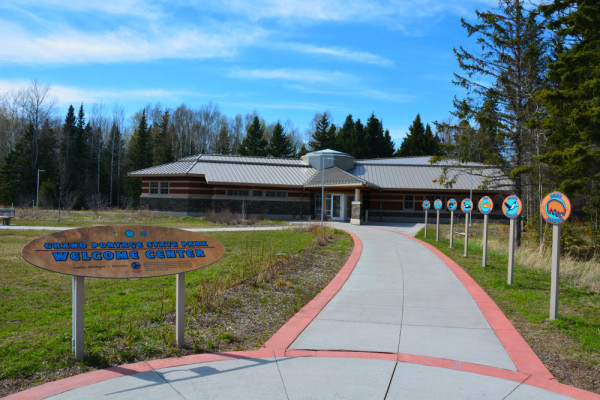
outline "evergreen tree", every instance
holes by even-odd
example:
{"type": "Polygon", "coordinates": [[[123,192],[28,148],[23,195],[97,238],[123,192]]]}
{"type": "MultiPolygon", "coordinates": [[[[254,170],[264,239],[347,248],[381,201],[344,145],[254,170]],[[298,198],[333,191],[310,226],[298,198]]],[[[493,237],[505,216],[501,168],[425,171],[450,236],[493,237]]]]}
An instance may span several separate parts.
{"type": "Polygon", "coordinates": [[[255,115],[252,121],[252,123],[247,126],[247,134],[241,144],[239,151],[241,155],[248,156],[268,156],[268,143],[264,137],[264,132],[259,118],[255,115]]]}
{"type": "Polygon", "coordinates": [[[375,117],[374,113],[372,113],[368,120],[365,128],[366,148],[365,150],[366,154],[365,158],[384,158],[393,156],[394,151],[394,147],[388,130],[384,134],[383,126],[380,120],[375,117]]]}
{"type": "Polygon", "coordinates": [[[129,166],[131,170],[138,170],[147,168],[153,165],[152,161],[153,157],[152,146],[150,134],[147,124],[145,110],[144,108],[139,122],[131,139],[129,144],[128,155],[129,166]]]}
{"type": "Polygon", "coordinates": [[[409,132],[402,142],[396,154],[399,157],[434,155],[429,153],[432,150],[427,147],[427,140],[426,129],[421,120],[420,114],[418,114],[409,128],[409,132]]]}
{"type": "Polygon", "coordinates": [[[293,156],[294,152],[293,146],[288,138],[285,134],[282,126],[279,121],[278,121],[273,130],[273,134],[270,142],[268,151],[271,156],[276,157],[290,158],[293,156]]]}
{"type": "Polygon", "coordinates": [[[119,204],[118,195],[121,179],[119,172],[119,166],[123,153],[124,145],[120,130],[116,123],[113,121],[106,149],[108,162],[109,176],[109,194],[108,192],[109,206],[111,207],[119,204]]]}
{"type": "Polygon", "coordinates": [[[352,139],[354,127],[354,123],[351,113],[346,118],[346,119],[342,127],[338,132],[336,139],[336,145],[334,149],[354,156],[354,150],[352,146],[352,139]]]}
{"type": "Polygon", "coordinates": [[[160,165],[174,161],[173,148],[169,133],[170,119],[169,109],[164,111],[160,124],[153,139],[153,151],[154,149],[153,162],[154,165],[160,165]]]}
{"type": "Polygon", "coordinates": [[[539,94],[547,111],[547,116],[543,122],[543,127],[549,132],[547,152],[538,159],[551,170],[549,175],[554,183],[553,187],[564,192],[582,205],[582,210],[592,221],[598,233],[598,210],[600,206],[600,28],[600,3],[596,0],[556,0],[551,4],[540,7],[545,15],[550,18],[549,27],[556,35],[558,45],[555,50],[554,59],[550,62],[548,74],[550,85],[539,94]]]}
{"type": "Polygon", "coordinates": [[[221,127],[215,144],[215,152],[218,154],[230,154],[232,145],[231,141],[231,137],[227,123],[223,123],[221,127]]]}
{"type": "Polygon", "coordinates": [[[354,124],[354,128],[352,134],[352,150],[351,154],[358,159],[363,159],[368,157],[366,151],[366,140],[363,123],[358,118],[354,124]]]}
{"type": "Polygon", "coordinates": [[[307,154],[308,152],[308,150],[305,144],[303,142],[299,150],[298,151],[297,157],[299,158],[307,154]]]}
{"type": "Polygon", "coordinates": [[[14,203],[26,205],[31,205],[36,196],[36,189],[37,169],[32,168],[29,158],[30,147],[30,143],[35,135],[33,124],[29,124],[24,134],[14,147],[5,158],[4,163],[0,169],[0,197],[7,203],[14,203]]]}
{"type": "Polygon", "coordinates": [[[336,146],[336,130],[335,125],[330,124],[329,118],[327,113],[323,113],[320,118],[316,125],[315,130],[312,135],[311,139],[308,143],[311,151],[315,151],[327,149],[331,149],[336,146]]]}

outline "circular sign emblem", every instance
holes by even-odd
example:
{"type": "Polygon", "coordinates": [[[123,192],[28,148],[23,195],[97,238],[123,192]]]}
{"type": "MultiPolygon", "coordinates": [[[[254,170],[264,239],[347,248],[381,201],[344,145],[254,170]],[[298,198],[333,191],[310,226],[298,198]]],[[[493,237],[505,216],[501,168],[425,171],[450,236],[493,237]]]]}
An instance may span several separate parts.
{"type": "Polygon", "coordinates": [[[490,214],[493,210],[493,203],[492,199],[488,196],[483,196],[480,200],[478,204],[478,208],[481,213],[484,214],[490,214]]]}
{"type": "Polygon", "coordinates": [[[423,201],[423,202],[422,206],[424,210],[428,210],[430,207],[430,202],[427,200],[423,201]]]}
{"type": "Polygon", "coordinates": [[[553,192],[543,198],[540,209],[542,217],[549,223],[555,225],[561,224],[569,218],[571,211],[571,204],[567,196],[559,192],[553,192]]]}
{"type": "Polygon", "coordinates": [[[473,205],[473,204],[471,200],[472,199],[466,198],[462,200],[461,205],[461,210],[465,213],[469,213],[472,211],[473,205]]]}
{"type": "Polygon", "coordinates": [[[520,198],[515,195],[508,196],[503,202],[502,209],[505,216],[511,219],[516,218],[521,214],[522,208],[522,204],[520,198]]]}
{"type": "Polygon", "coordinates": [[[447,201],[447,209],[450,211],[454,211],[457,209],[458,205],[456,200],[452,198],[447,201]]]}
{"type": "Polygon", "coordinates": [[[434,209],[439,210],[441,209],[443,205],[441,200],[440,199],[436,199],[434,202],[434,209]]]}

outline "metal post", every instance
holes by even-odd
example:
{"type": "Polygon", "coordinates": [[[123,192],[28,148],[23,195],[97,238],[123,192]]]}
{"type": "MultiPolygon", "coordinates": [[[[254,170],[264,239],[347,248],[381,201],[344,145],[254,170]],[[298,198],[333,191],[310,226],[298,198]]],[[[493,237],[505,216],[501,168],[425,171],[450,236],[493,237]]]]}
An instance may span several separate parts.
{"type": "Polygon", "coordinates": [[[440,212],[439,210],[435,210],[437,211],[436,224],[436,241],[440,242],[439,241],[439,230],[440,216],[440,212]]]}
{"type": "Polygon", "coordinates": [[[560,262],[560,240],[561,232],[560,225],[553,225],[552,252],[551,288],[551,293],[549,318],[552,320],[556,319],[558,314],[558,306],[559,284],[560,262]]]}
{"type": "Polygon", "coordinates": [[[452,248],[453,248],[453,240],[454,234],[453,236],[454,226],[454,211],[451,211],[451,215],[450,234],[450,242],[449,247],[452,248]]]}
{"type": "Polygon", "coordinates": [[[323,225],[324,221],[325,204],[324,185],[324,157],[325,156],[321,155],[321,160],[322,178],[322,182],[321,203],[321,226],[323,225]]]}
{"type": "Polygon", "coordinates": [[[80,361],[83,360],[84,354],[84,277],[78,276],[73,276],[72,279],[72,350],[74,353],[76,361],[80,361]]]}
{"type": "Polygon", "coordinates": [[[467,220],[470,220],[470,213],[466,213],[468,214],[465,214],[465,233],[464,252],[464,257],[468,257],[468,246],[469,228],[469,223],[467,223],[467,220]]]}
{"type": "Polygon", "coordinates": [[[507,283],[512,286],[513,278],[514,255],[515,233],[515,219],[511,217],[510,221],[509,234],[509,239],[508,262],[508,272],[507,283]]]}
{"type": "Polygon", "coordinates": [[[487,263],[487,256],[488,226],[488,216],[486,213],[484,216],[483,245],[482,266],[486,267],[487,263]]]}
{"type": "Polygon", "coordinates": [[[427,235],[427,231],[428,219],[428,210],[425,210],[425,227],[424,236],[426,239],[427,235]]]}
{"type": "Polygon", "coordinates": [[[176,276],[176,342],[179,347],[184,347],[185,343],[184,335],[185,329],[185,273],[177,273],[176,276]]]}

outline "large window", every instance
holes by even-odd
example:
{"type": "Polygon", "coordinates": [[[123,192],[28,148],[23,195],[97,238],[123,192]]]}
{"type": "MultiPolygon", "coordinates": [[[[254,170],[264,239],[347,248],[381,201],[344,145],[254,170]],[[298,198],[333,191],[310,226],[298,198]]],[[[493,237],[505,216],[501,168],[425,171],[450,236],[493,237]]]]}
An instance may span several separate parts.
{"type": "Polygon", "coordinates": [[[245,196],[249,196],[249,190],[244,190],[231,189],[227,190],[227,195],[230,196],[241,196],[239,197],[245,196]]]}
{"type": "Polygon", "coordinates": [[[150,194],[158,194],[158,192],[159,182],[150,182],[150,194]]]}
{"type": "Polygon", "coordinates": [[[284,198],[287,196],[287,192],[283,191],[266,191],[266,197],[275,197],[284,198]]]}
{"type": "Polygon", "coordinates": [[[160,194],[169,194],[169,182],[160,182],[160,194]]]}
{"type": "Polygon", "coordinates": [[[149,193],[152,194],[169,194],[169,182],[161,182],[154,181],[150,182],[150,188],[149,193]]]}
{"type": "Polygon", "coordinates": [[[404,210],[413,210],[414,208],[414,196],[412,195],[404,195],[404,210]]]}

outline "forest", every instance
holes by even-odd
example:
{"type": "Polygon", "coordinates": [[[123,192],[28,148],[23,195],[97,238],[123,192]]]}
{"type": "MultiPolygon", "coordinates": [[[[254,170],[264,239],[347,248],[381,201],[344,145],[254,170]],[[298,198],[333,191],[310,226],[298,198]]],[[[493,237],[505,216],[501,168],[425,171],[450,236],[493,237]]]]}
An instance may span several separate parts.
{"type": "MultiPolygon", "coordinates": [[[[476,21],[461,20],[466,41],[454,49],[457,65],[453,81],[459,90],[446,120],[423,123],[420,114],[416,116],[400,146],[396,150],[389,133],[373,112],[365,122],[348,115],[341,126],[334,125],[329,111],[317,111],[308,132],[300,132],[291,121],[265,121],[257,112],[227,116],[213,103],[197,106],[183,104],[174,109],[162,107],[159,99],[129,116],[118,106],[72,104],[66,115],[57,115],[56,100],[49,85],[33,79],[27,88],[0,94],[0,201],[6,205],[32,205],[36,202],[39,182],[39,205],[46,207],[74,208],[135,207],[140,192],[139,181],[127,177],[127,172],[201,153],[234,154],[253,156],[298,157],[309,151],[329,148],[349,153],[358,159],[430,155],[433,161],[445,158],[496,165],[515,181],[514,193],[523,200],[528,220],[539,220],[539,202],[549,191],[558,190],[568,195],[573,203],[573,219],[589,225],[598,234],[598,209],[600,205],[600,28],[600,3],[596,0],[556,0],[537,5],[519,0],[500,0],[497,6],[485,11],[476,11],[476,21]]],[[[439,181],[450,187],[453,176],[441,176],[439,181]]]]}

